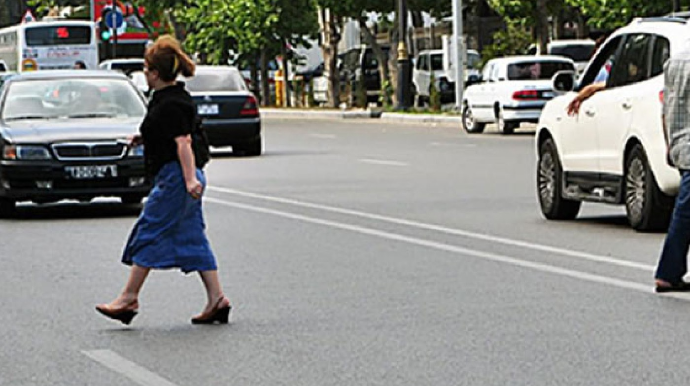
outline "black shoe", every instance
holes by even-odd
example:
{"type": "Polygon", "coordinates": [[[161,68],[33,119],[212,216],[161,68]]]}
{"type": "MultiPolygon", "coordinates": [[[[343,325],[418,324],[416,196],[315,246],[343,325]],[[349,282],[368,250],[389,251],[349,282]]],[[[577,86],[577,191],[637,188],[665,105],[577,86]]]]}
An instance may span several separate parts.
{"type": "Polygon", "coordinates": [[[690,283],[685,282],[681,280],[680,282],[667,285],[657,285],[654,291],[658,293],[673,292],[690,292],[690,283]]]}

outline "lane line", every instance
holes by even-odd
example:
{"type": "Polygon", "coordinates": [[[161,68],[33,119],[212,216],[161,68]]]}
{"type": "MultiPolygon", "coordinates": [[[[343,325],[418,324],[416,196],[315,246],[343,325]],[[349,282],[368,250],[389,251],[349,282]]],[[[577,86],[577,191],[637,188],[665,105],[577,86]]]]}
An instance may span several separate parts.
{"type": "Polygon", "coordinates": [[[363,163],[367,163],[372,164],[388,166],[398,166],[400,167],[404,166],[408,166],[408,164],[403,162],[388,160],[383,160],[373,159],[363,158],[358,160],[359,161],[363,163]]]}
{"type": "Polygon", "coordinates": [[[330,134],[325,134],[313,133],[308,135],[311,137],[322,139],[335,139],[336,137],[336,135],[330,134]]]}
{"type": "Polygon", "coordinates": [[[655,266],[630,261],[622,259],[577,251],[528,242],[446,227],[438,225],[397,218],[353,210],[289,199],[241,191],[233,189],[209,186],[208,190],[229,194],[307,208],[348,215],[400,225],[408,226],[420,229],[433,231],[511,246],[549,253],[602,263],[649,272],[654,272],[655,266]]]}
{"type": "MultiPolygon", "coordinates": [[[[205,201],[224,206],[260,213],[277,216],[290,219],[358,233],[381,238],[453,253],[530,269],[538,271],[611,286],[651,294],[653,289],[651,284],[643,284],[611,277],[593,274],[525,260],[509,256],[476,250],[409,236],[333,221],[316,218],[288,212],[231,202],[206,196],[205,201]]],[[[678,293],[663,294],[664,297],[670,297],[690,301],[690,295],[678,293]]]]}
{"type": "Polygon", "coordinates": [[[440,147],[458,147],[475,148],[479,146],[476,144],[470,144],[450,143],[436,142],[432,142],[428,144],[431,146],[440,147]]]}
{"type": "Polygon", "coordinates": [[[82,353],[96,362],[126,377],[141,386],[177,386],[177,385],[146,369],[122,357],[116,353],[110,350],[83,350],[82,353]]]}

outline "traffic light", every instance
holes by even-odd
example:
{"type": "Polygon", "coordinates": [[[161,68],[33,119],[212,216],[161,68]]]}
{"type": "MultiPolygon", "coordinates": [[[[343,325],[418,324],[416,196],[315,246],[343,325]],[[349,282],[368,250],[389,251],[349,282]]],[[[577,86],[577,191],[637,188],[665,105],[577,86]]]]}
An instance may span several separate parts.
{"type": "Polygon", "coordinates": [[[100,20],[99,23],[99,31],[101,39],[101,41],[105,42],[109,42],[112,34],[110,29],[107,25],[105,21],[109,13],[107,12],[102,15],[100,20]]]}

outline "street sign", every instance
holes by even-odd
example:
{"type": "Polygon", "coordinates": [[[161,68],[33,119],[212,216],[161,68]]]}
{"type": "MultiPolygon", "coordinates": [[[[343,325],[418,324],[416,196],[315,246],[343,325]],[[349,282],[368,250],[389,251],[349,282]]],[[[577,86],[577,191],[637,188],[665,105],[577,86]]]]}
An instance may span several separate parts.
{"type": "Polygon", "coordinates": [[[121,28],[124,22],[124,18],[123,14],[116,7],[114,11],[111,9],[104,13],[102,17],[103,17],[107,26],[111,29],[117,29],[121,28]]]}
{"type": "Polygon", "coordinates": [[[27,10],[23,17],[22,18],[22,24],[31,22],[35,21],[35,18],[30,10],[27,10]]]}

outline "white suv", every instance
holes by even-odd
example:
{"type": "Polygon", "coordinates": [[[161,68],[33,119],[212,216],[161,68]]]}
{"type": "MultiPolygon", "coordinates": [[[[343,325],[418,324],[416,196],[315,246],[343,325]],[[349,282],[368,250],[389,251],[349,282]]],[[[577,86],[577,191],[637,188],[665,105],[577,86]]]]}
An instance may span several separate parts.
{"type": "Polygon", "coordinates": [[[678,171],[667,164],[662,120],[663,82],[663,66],[671,54],[680,51],[690,38],[690,27],[685,20],[670,18],[638,19],[613,33],[593,57],[579,81],[575,82],[571,74],[557,74],[553,81],[555,89],[567,93],[548,102],[539,121],[536,136],[536,146],[538,155],[537,188],[542,213],[548,219],[572,219],[577,216],[582,201],[625,205],[629,222],[633,228],[640,231],[665,229],[668,225],[680,179],[678,171]],[[578,90],[594,82],[602,72],[608,72],[606,88],[582,103],[579,115],[570,117],[565,110],[576,94],[568,89],[578,90]]]}

